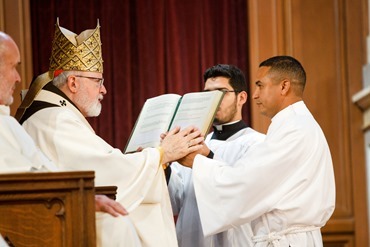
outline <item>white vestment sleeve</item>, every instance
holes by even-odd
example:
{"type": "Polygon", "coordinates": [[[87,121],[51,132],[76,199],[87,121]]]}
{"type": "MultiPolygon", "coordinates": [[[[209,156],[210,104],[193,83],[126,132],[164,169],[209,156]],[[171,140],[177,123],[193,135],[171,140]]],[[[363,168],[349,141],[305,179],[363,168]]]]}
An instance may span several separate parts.
{"type": "Polygon", "coordinates": [[[94,133],[91,127],[79,112],[75,110],[69,110],[72,106],[67,102],[67,107],[52,107],[43,109],[35,113],[23,123],[24,127],[44,152],[49,157],[63,170],[95,170],[95,186],[108,186],[113,185],[118,187],[116,198],[129,212],[129,217],[135,226],[138,235],[143,246],[149,246],[151,242],[163,246],[176,246],[177,242],[172,211],[163,169],[159,162],[160,154],[157,148],[147,148],[140,152],[132,154],[123,154],[120,149],[114,148],[94,133]]]}
{"type": "MultiPolygon", "coordinates": [[[[125,206],[128,211],[131,211],[139,205],[144,199],[153,182],[157,172],[164,173],[159,168],[159,152],[155,149],[146,149],[139,153],[129,154],[124,155],[120,150],[112,147],[88,128],[84,123],[78,120],[73,112],[57,108],[49,108],[38,112],[33,115],[30,122],[28,119],[23,125],[30,135],[35,139],[47,156],[52,158],[59,168],[65,170],[95,170],[95,182],[96,186],[105,186],[114,185],[118,187],[117,194],[117,200],[125,206]],[[50,116],[51,122],[45,122],[45,115],[50,116]]],[[[149,197],[148,200],[154,199],[149,197]]]]}
{"type": "Polygon", "coordinates": [[[184,194],[185,186],[186,186],[185,182],[186,177],[190,175],[191,177],[191,174],[186,174],[186,170],[185,172],[184,169],[189,169],[182,166],[176,162],[171,163],[171,174],[170,179],[168,185],[169,194],[171,202],[173,213],[174,215],[178,215],[180,211],[180,210],[183,206],[184,198],[184,194]]]}
{"type": "MultiPolygon", "coordinates": [[[[245,225],[209,237],[205,237],[203,233],[193,184],[192,169],[183,166],[175,162],[171,165],[172,171],[169,186],[170,195],[173,195],[172,204],[175,213],[178,213],[176,228],[179,244],[179,246],[208,246],[212,245],[213,247],[242,246],[246,243],[250,233],[245,231],[245,228],[251,229],[245,225]],[[177,185],[174,182],[176,178],[181,178],[177,185]],[[243,243],[242,245],[237,243],[243,243]]],[[[205,143],[214,154],[213,159],[228,162],[229,165],[234,165],[235,161],[239,159],[254,145],[263,141],[264,135],[249,128],[243,128],[230,137],[226,140],[211,139],[213,132],[206,136],[205,143]]]]}
{"type": "Polygon", "coordinates": [[[200,155],[196,156],[193,166],[193,173],[194,185],[204,234],[209,235],[249,222],[267,213],[276,214],[280,212],[289,212],[288,216],[289,224],[307,224],[321,227],[332,213],[335,203],[335,194],[332,162],[326,141],[323,137],[321,130],[312,124],[312,119],[303,117],[290,123],[286,122],[277,128],[281,127],[280,131],[274,131],[265,142],[258,144],[232,167],[228,166],[222,162],[208,159],[200,155]]]}
{"type": "Polygon", "coordinates": [[[52,163],[36,146],[33,140],[13,117],[6,115],[0,115],[0,163],[0,170],[2,173],[13,172],[26,172],[34,170],[42,170],[55,171],[56,167],[52,163]]]}

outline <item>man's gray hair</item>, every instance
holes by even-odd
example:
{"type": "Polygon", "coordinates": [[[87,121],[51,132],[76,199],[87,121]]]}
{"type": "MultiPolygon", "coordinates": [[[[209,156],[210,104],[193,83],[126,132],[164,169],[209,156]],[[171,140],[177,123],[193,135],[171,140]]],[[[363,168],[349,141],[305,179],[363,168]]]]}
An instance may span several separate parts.
{"type": "Polygon", "coordinates": [[[57,88],[61,88],[64,84],[66,84],[68,76],[73,75],[74,75],[78,72],[74,71],[63,71],[62,73],[53,79],[53,85],[57,87],[57,88]]]}

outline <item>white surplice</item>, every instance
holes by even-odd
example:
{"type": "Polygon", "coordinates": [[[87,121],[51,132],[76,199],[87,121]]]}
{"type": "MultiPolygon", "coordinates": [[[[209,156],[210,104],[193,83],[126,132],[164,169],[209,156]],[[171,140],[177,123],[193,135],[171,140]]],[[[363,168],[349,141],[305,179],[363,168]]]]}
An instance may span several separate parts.
{"type": "Polygon", "coordinates": [[[145,149],[139,153],[125,155],[118,149],[114,148],[94,133],[92,128],[76,107],[63,97],[50,91],[42,90],[34,100],[55,104],[60,106],[45,108],[35,113],[22,124],[40,147],[43,152],[49,157],[61,168],[67,170],[95,170],[95,186],[107,186],[111,185],[118,186],[117,199],[129,212],[129,216],[134,224],[143,246],[166,246],[170,247],[177,246],[176,234],[169,197],[163,170],[159,163],[160,154],[158,150],[154,148],[145,149]]]}
{"type": "MultiPolygon", "coordinates": [[[[184,167],[177,163],[173,163],[171,166],[172,171],[170,180],[168,184],[174,215],[178,215],[176,226],[178,241],[180,247],[215,247],[244,246],[237,243],[245,243],[250,236],[250,226],[247,224],[233,228],[213,236],[204,237],[201,227],[197,203],[193,186],[192,169],[184,167]]],[[[247,150],[252,146],[263,141],[266,136],[249,128],[243,128],[223,142],[212,138],[213,133],[210,133],[205,140],[206,145],[213,151],[215,160],[222,160],[231,166],[246,153],[247,150]]]]}
{"type": "Polygon", "coordinates": [[[311,247],[323,246],[320,229],[328,221],[334,210],[335,204],[335,185],[332,161],[329,148],[323,132],[303,102],[302,100],[284,109],[275,115],[269,128],[264,142],[253,146],[232,168],[223,162],[212,160],[200,155],[196,155],[193,166],[193,180],[204,234],[210,235],[250,222],[253,230],[253,246],[263,247],[268,246],[277,246],[286,247],[290,246],[311,247]]]}
{"type": "MultiPolygon", "coordinates": [[[[10,110],[8,106],[0,105],[0,173],[6,173],[39,171],[49,172],[59,171],[52,161],[45,156],[36,146],[33,140],[19,123],[14,118],[10,116],[10,110]]],[[[118,246],[141,246],[138,236],[130,220],[125,216],[114,217],[106,213],[96,212],[96,224],[97,246],[118,246]]]]}
{"type": "Polygon", "coordinates": [[[33,140],[16,120],[10,114],[10,109],[8,106],[0,105],[0,169],[1,173],[16,172],[24,172],[34,170],[56,170],[57,168],[53,165],[51,160],[46,157],[36,146],[33,140]]]}

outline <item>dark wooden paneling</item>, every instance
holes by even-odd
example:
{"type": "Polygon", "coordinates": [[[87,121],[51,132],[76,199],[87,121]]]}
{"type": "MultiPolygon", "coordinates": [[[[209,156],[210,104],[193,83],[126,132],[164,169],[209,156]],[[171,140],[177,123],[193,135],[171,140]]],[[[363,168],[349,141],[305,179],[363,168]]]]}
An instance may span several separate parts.
{"type": "MultiPolygon", "coordinates": [[[[355,246],[354,243],[354,239],[353,235],[337,234],[333,235],[324,235],[323,238],[324,243],[324,247],[348,247],[355,246]]],[[[356,245],[359,246],[361,245],[356,245]]]]}
{"type": "Polygon", "coordinates": [[[8,174],[0,174],[0,232],[3,237],[8,239],[13,245],[18,247],[27,246],[96,246],[95,231],[94,172],[54,172],[52,173],[30,173],[8,174]]]}

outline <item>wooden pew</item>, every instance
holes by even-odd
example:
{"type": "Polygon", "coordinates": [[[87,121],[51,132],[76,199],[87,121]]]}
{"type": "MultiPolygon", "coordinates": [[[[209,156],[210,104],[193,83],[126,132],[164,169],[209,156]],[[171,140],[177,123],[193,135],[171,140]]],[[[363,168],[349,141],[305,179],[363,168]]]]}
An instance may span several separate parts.
{"type": "Polygon", "coordinates": [[[94,171],[77,171],[75,172],[22,173],[6,174],[0,174],[0,233],[10,244],[17,247],[28,246],[51,246],[55,247],[64,246],[96,246],[95,219],[95,206],[94,197],[95,193],[94,184],[94,171]]]}
{"type": "Polygon", "coordinates": [[[96,187],[95,188],[95,194],[98,195],[105,195],[111,199],[116,200],[117,188],[117,186],[98,186],[96,187]]]}

